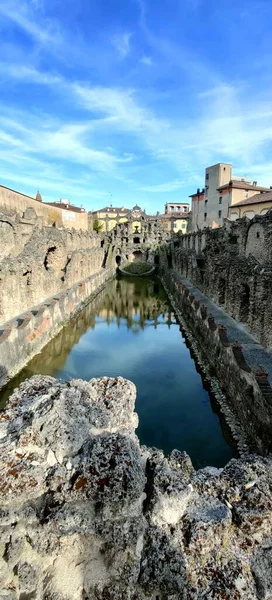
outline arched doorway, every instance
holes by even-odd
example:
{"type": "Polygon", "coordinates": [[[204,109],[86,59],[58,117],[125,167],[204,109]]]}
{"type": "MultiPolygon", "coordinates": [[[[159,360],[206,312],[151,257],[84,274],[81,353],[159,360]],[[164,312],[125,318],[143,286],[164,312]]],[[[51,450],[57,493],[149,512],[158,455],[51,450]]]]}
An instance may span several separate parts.
{"type": "Polygon", "coordinates": [[[121,262],[121,256],[119,255],[117,255],[115,261],[116,259],[116,262],[117,266],[120,266],[121,262]]]}

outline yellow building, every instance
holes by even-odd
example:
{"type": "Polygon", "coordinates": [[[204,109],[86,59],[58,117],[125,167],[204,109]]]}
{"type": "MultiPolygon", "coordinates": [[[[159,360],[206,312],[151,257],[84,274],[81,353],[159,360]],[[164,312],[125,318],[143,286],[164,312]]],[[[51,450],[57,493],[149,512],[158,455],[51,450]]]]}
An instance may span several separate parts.
{"type": "Polygon", "coordinates": [[[97,222],[100,227],[100,232],[109,232],[113,230],[118,224],[130,222],[130,229],[131,233],[137,232],[140,233],[143,219],[149,219],[145,212],[137,205],[136,205],[131,209],[123,207],[119,208],[110,206],[89,213],[89,228],[93,229],[94,222],[97,222]]]}
{"type": "Polygon", "coordinates": [[[260,192],[252,196],[232,204],[229,209],[229,219],[234,220],[241,218],[245,216],[251,219],[256,215],[263,215],[272,208],[272,190],[268,192],[260,192]]]}

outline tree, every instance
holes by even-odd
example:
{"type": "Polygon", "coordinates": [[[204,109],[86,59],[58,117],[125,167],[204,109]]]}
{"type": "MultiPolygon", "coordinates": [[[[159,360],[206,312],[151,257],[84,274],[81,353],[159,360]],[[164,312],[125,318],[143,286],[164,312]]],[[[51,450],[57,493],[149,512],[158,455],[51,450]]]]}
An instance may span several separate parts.
{"type": "Polygon", "coordinates": [[[97,232],[98,234],[103,228],[103,224],[101,223],[99,223],[98,219],[95,219],[93,223],[93,230],[97,232]]]}

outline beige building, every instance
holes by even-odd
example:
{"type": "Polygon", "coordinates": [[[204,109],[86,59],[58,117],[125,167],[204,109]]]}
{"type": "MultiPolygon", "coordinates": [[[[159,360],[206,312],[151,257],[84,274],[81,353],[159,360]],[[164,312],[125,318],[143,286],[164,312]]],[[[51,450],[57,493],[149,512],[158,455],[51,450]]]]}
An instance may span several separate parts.
{"type": "Polygon", "coordinates": [[[206,227],[216,228],[223,225],[223,219],[230,217],[230,207],[259,193],[270,191],[269,188],[258,186],[256,181],[252,183],[249,179],[242,177],[232,175],[232,165],[227,163],[219,163],[205,169],[205,187],[201,193],[199,189],[197,193],[192,195],[192,231],[206,227]]]}
{"type": "Polygon", "coordinates": [[[158,216],[162,225],[167,231],[172,231],[176,233],[180,231],[185,234],[188,229],[188,219],[191,214],[190,211],[190,207],[189,203],[165,203],[165,213],[158,216]]]}
{"type": "Polygon", "coordinates": [[[268,210],[272,209],[272,190],[269,192],[260,192],[239,202],[234,203],[229,210],[229,219],[234,220],[241,218],[245,216],[250,219],[257,215],[262,215],[267,214],[268,210]]]}
{"type": "MultiPolygon", "coordinates": [[[[129,214],[131,213],[130,209],[123,207],[119,208],[110,206],[89,213],[90,229],[94,221],[98,221],[102,232],[108,232],[115,228],[118,223],[124,223],[128,221],[129,214]]],[[[133,210],[138,208],[140,212],[141,211],[140,207],[135,206],[133,210]]]]}
{"type": "Polygon", "coordinates": [[[88,213],[83,209],[75,207],[73,205],[61,202],[51,203],[42,202],[41,194],[37,191],[36,198],[31,197],[24,194],[1,185],[0,186],[0,210],[6,211],[17,212],[22,217],[26,210],[31,208],[34,209],[37,216],[42,218],[43,224],[49,226],[55,224],[57,227],[88,231],[88,213]]]}

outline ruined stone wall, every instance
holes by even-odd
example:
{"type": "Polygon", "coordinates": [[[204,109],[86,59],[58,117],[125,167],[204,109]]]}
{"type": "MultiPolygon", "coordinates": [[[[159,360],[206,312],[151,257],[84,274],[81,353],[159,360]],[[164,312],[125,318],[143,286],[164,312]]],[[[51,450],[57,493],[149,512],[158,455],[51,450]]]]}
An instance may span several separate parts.
{"type": "Polygon", "coordinates": [[[184,278],[178,275],[176,271],[170,270],[163,252],[161,252],[160,276],[176,312],[177,317],[181,325],[185,324],[193,338],[193,346],[197,346],[197,355],[203,371],[210,379],[215,376],[220,386],[219,392],[215,394],[227,421],[240,448],[247,446],[251,451],[255,451],[265,454],[272,451],[271,431],[272,427],[272,383],[271,354],[266,351],[247,334],[229,317],[221,311],[205,296],[184,278]]]}
{"type": "Polygon", "coordinates": [[[223,307],[226,312],[246,326],[265,347],[272,347],[272,304],[270,300],[272,296],[272,211],[264,216],[256,216],[253,220],[243,219],[233,222],[227,222],[224,227],[216,230],[208,229],[177,238],[168,248],[168,265],[188,279],[218,304],[223,307]]]}
{"type": "Polygon", "coordinates": [[[174,450],[167,459],[158,449],[141,447],[135,431],[139,421],[134,411],[136,392],[134,384],[122,378],[93,379],[89,382],[74,379],[68,383],[49,377],[34,376],[19,387],[11,397],[6,411],[0,415],[0,566],[1,598],[11,600],[200,600],[268,600],[272,593],[272,553],[271,549],[272,497],[271,458],[263,458],[253,455],[231,460],[223,469],[208,467],[196,472],[187,453],[174,450]]]}
{"type": "Polygon", "coordinates": [[[104,251],[101,247],[100,236],[95,233],[82,232],[52,227],[44,227],[41,220],[28,209],[23,220],[18,215],[13,218],[6,215],[0,214],[0,265],[0,323],[9,320],[43,301],[47,298],[70,287],[75,283],[99,271],[102,267],[104,256],[104,251]]]}
{"type": "Polygon", "coordinates": [[[0,326],[0,389],[26,365],[68,322],[71,328],[75,327],[71,318],[76,316],[86,304],[92,303],[94,299],[115,274],[114,269],[100,269],[95,273],[42,303],[34,307],[27,312],[0,326]]]}
{"type": "Polygon", "coordinates": [[[16,213],[21,216],[27,209],[31,209],[35,210],[37,216],[43,218],[43,224],[49,226],[55,223],[58,227],[73,228],[77,230],[88,230],[88,212],[76,212],[52,206],[46,204],[19,192],[10,189],[0,185],[0,211],[7,212],[14,214],[16,213]]]}

